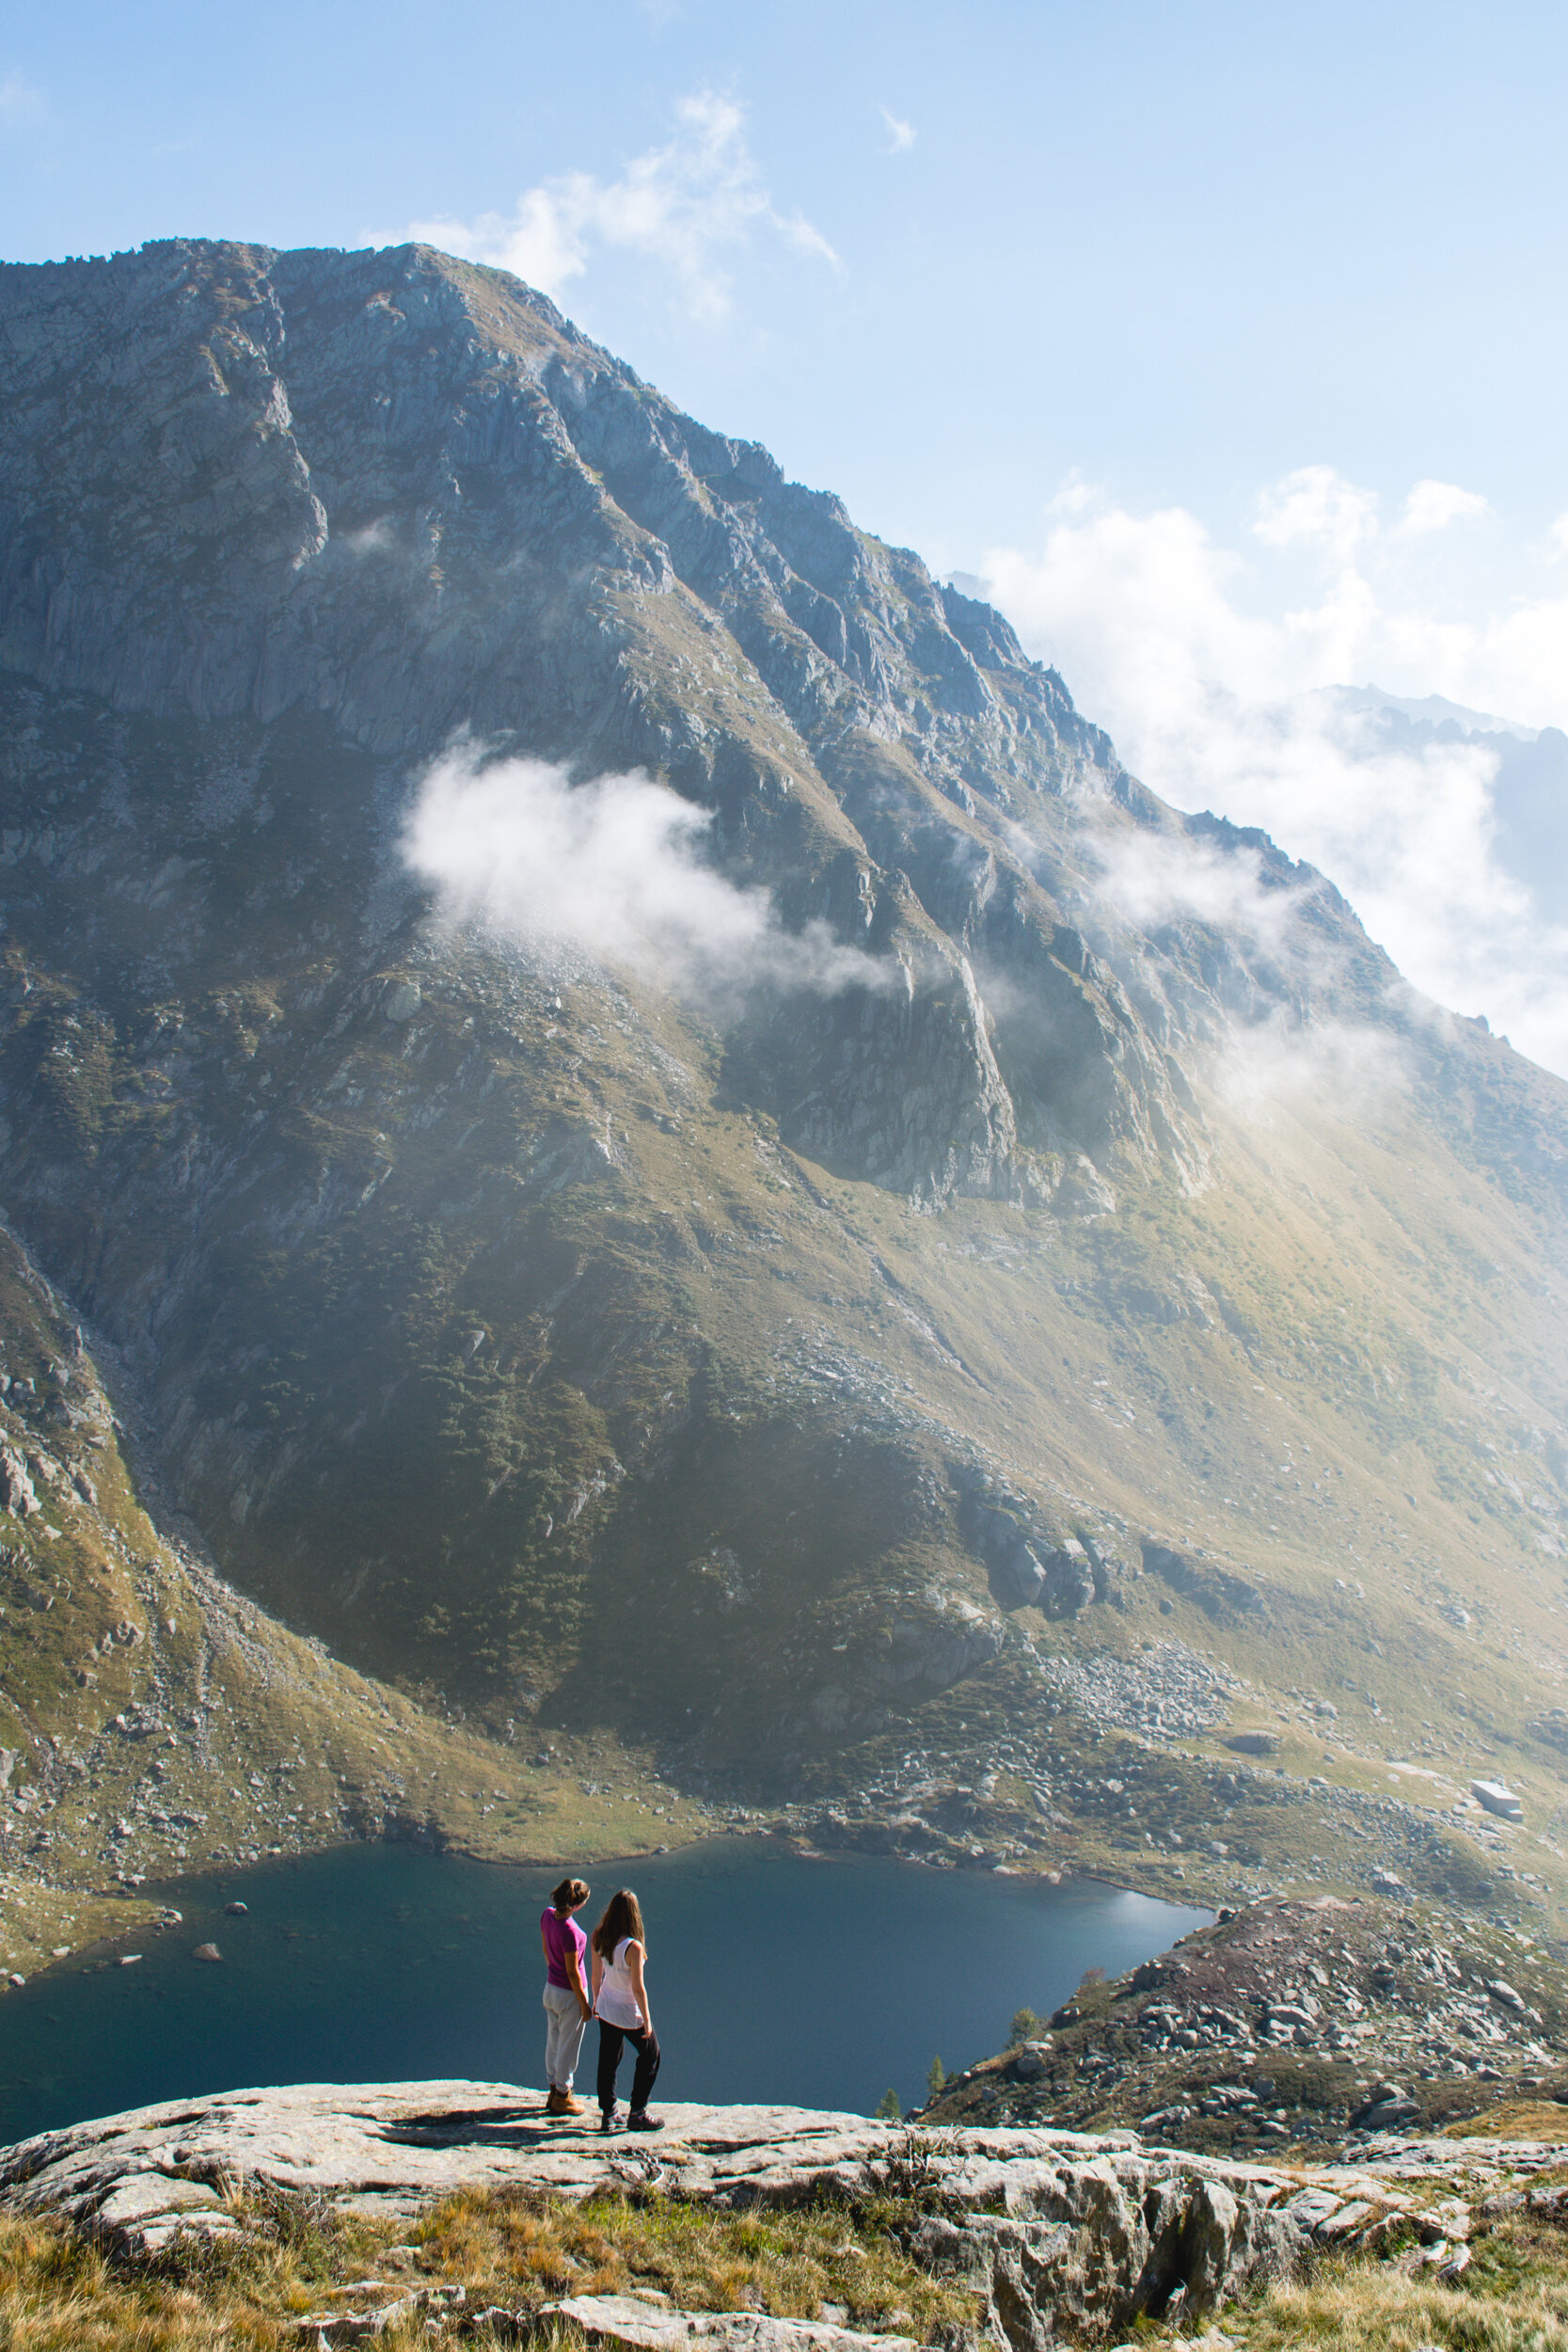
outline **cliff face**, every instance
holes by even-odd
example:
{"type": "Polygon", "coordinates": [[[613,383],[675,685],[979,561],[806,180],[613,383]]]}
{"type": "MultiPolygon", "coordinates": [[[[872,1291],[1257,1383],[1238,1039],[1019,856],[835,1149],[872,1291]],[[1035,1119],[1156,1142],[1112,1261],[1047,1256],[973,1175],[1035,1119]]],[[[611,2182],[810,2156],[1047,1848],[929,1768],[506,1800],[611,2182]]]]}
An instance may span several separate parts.
{"type": "MultiPolygon", "coordinates": [[[[786,483],[766,452],[698,426],[515,280],[415,247],[350,256],[180,241],[104,262],[0,271],[0,852],[7,886],[0,1196],[55,1280],[141,1367],[177,1487],[236,1579],[372,1671],[458,1694],[499,1725],[537,1711],[652,1729],[695,1757],[804,1762],[974,1681],[1035,1705],[1042,1649],[1137,1645],[1155,1605],[1142,1541],[1189,1564],[1161,1604],[1195,1637],[1232,1619],[1282,1682],[1326,1606],[1333,1646],[1385,1639],[1425,1597],[1384,1526],[1418,1492],[1423,1575],[1517,1617],[1547,1603],[1529,1575],[1559,1543],[1561,1325],[1543,1266],[1561,1253],[1562,1089],[1493,1041],[1414,1001],[1330,885],[1262,839],[1164,808],[994,614],[857,530],[836,499],[786,483]],[[697,997],[592,955],[436,922],[397,845],[419,776],[464,731],[470,745],[600,774],[641,766],[710,817],[705,855],[731,885],[767,890],[780,936],[841,959],[832,982],[787,957],[697,997]],[[1269,1604],[1231,1612],[1204,1549],[1245,1553],[1269,1604]],[[1482,1446],[1528,1456],[1500,1486],[1482,1446]],[[1323,1599],[1352,1559],[1359,1599],[1323,1599]]],[[[1415,1677],[1451,1669],[1449,1635],[1424,1615],[1415,1677]]]]}
{"type": "Polygon", "coordinates": [[[996,1044],[1025,1097],[1025,1139],[1081,1147],[1174,1139],[1180,1126],[1159,1056],[1119,989],[1017,854],[996,856],[1015,797],[1121,796],[1152,815],[1056,681],[1028,664],[999,617],[934,583],[915,558],[868,542],[835,500],[785,484],[767,453],[703,431],[584,340],[526,288],[420,250],[351,257],[175,245],[113,263],[9,273],[0,660],[9,673],[156,720],[269,726],[305,714],[403,776],[461,729],[594,771],[646,762],[715,812],[728,867],[772,886],[787,919],[814,915],[910,965],[917,1006],[863,1001],[809,1058],[847,1075],[834,1102],[790,1104],[801,1142],[901,1190],[1007,1192],[1020,1130],[963,959],[1026,972],[1035,1002],[1024,1019],[999,1018],[996,1044]]]}

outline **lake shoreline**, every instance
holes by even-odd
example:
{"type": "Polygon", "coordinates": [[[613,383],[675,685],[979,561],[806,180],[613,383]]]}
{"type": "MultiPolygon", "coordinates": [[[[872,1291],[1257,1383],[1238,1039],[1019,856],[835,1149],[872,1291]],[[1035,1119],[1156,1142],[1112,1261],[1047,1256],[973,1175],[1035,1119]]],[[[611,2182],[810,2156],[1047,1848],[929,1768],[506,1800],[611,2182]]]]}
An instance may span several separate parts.
{"type": "MultiPolygon", "coordinates": [[[[560,1863],[508,1866],[383,1839],[164,1879],[137,1890],[140,1917],[45,1969],[0,2004],[0,2137],[248,2081],[469,2075],[528,2082],[540,2071],[538,1918],[560,1863]]],[[[802,1853],[766,1831],[689,1841],[677,1851],[621,1854],[589,1866],[596,1908],[617,1882],[636,1884],[649,1923],[651,1982],[674,2096],[782,2098],[797,2104],[872,2109],[892,2086],[905,2107],[918,2105],[935,2054],[948,2072],[1000,2048],[1017,2009],[1058,2006],[1088,1968],[1130,1965],[1164,1948],[1209,1915],[1094,1880],[914,1867],[887,1857],[802,1853]],[[864,1979],[866,1997],[846,2003],[845,1972],[864,1979]],[[752,2027],[759,2008],[772,2020],[765,2036],[752,2027]]]]}
{"type": "MultiPolygon", "coordinates": [[[[738,1829],[713,1828],[671,1843],[624,1848],[601,1855],[553,1851],[531,1855],[507,1852],[460,1837],[353,1835],[294,1849],[267,1850],[252,1861],[217,1861],[168,1877],[140,1872],[113,1885],[90,1890],[50,1888],[57,1898],[94,1907],[112,1906],[123,1915],[101,1921],[97,1931],[24,1973],[0,1977],[0,2001],[8,1986],[48,1979],[79,1965],[115,1957],[111,1948],[155,1928],[160,1915],[171,1908],[182,1910],[179,1890],[273,1868],[291,1868],[337,1854],[391,1848],[419,1853],[433,1861],[456,1861],[500,1871],[593,1869],[639,1863],[735,1843],[772,1847],[801,1861],[852,1866],[868,1858],[854,1848],[810,1845],[785,1827],[750,1823],[738,1829]]],[[[1180,1906],[1180,1896],[1096,1869],[917,1854],[892,1853],[877,1857],[898,1867],[945,1876],[1009,1879],[1053,1887],[1083,1885],[1180,1906]]]]}

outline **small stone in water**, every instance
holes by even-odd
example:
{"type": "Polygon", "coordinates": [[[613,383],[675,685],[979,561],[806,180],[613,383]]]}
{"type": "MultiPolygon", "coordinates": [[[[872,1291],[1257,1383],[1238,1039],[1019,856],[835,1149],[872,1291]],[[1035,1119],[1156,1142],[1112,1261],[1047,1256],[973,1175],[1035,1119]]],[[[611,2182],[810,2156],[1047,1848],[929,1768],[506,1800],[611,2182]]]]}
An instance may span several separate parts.
{"type": "Polygon", "coordinates": [[[244,1901],[236,1900],[224,1905],[226,1915],[238,1916],[247,1915],[248,1907],[244,1901]]]}
{"type": "Polygon", "coordinates": [[[223,1957],[218,1947],[214,1944],[209,1942],[193,1948],[192,1956],[196,1961],[213,1963],[221,1963],[223,1957]]]}

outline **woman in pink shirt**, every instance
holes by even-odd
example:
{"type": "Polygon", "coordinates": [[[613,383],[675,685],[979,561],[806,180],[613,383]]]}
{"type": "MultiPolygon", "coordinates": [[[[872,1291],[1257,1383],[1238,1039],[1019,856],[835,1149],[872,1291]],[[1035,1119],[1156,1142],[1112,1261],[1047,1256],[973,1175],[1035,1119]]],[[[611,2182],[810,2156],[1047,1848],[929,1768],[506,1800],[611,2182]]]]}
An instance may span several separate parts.
{"type": "Polygon", "coordinates": [[[588,1901],[592,1888],[578,1878],[567,1878],[558,1885],[541,1917],[541,1938],[546,1967],[546,1981],[543,1996],[546,2018],[546,2071],[549,2088],[546,2113],[556,2116],[583,2113],[583,2105],[573,2096],[572,2084],[585,2029],[593,2010],[586,1984],[587,1937],[573,1915],[588,1901]]]}

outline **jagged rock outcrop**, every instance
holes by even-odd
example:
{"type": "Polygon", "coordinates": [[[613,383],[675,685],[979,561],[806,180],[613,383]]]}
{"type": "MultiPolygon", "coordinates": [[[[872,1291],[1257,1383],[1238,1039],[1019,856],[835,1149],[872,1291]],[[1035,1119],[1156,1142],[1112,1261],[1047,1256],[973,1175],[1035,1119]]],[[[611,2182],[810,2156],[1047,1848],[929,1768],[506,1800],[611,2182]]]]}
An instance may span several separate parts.
{"type": "Polygon", "coordinates": [[[1206,1559],[1193,1557],[1167,1545],[1148,1541],[1142,1547],[1145,1570],[1162,1578],[1170,1586],[1193,1599],[1208,1617],[1222,1621],[1266,1614],[1267,1601],[1256,1582],[1206,1559]]]}
{"type": "Polygon", "coordinates": [[[1019,2352],[1030,2352],[1056,2332],[1120,2328],[1139,2312],[1206,2312],[1261,2279],[1286,2275],[1304,2259],[1307,2233],[1283,2209],[1287,2182],[1259,2170],[1141,2152],[1135,2139],[1043,2132],[944,2134],[933,2141],[853,2116],[780,2107],[669,2106],[664,2127],[634,2149],[544,2116],[541,2093],[493,2084],[434,2082],[251,2090],[136,2110],[0,2150],[0,2205],[16,2212],[58,2212],[120,2246],[152,2251],[182,2229],[229,2235],[235,2226],[223,2200],[235,2185],[253,2180],[371,2209],[404,2208],[460,2187],[531,2185],[574,2198],[631,2181],[732,2206],[808,2201],[826,2188],[902,2198],[919,2186],[910,2249],[925,2266],[969,2280],[1001,2336],[1019,2352]]]}
{"type": "MultiPolygon", "coordinates": [[[[1318,2249],[1372,2251],[1418,2240],[1427,2267],[1464,2267],[1475,2201],[1497,2185],[1500,2159],[1522,2179],[1560,2169],[1561,2145],[1483,2140],[1382,2142],[1359,2163],[1246,2164],[1143,2144],[1137,2134],[1035,2128],[911,2130],[842,2114],[778,2107],[673,2106],[659,2129],[635,2145],[544,2115],[542,2093],[500,2083],[440,2081],[244,2090],[130,2111],[0,2149],[0,2210],[61,2215],[119,2253],[153,2254],[182,2233],[227,2239],[243,2230],[243,2200],[260,2188],[402,2219],[456,2190],[527,2187],[575,2200],[613,2187],[647,2196],[664,2190],[730,2210],[865,2198],[918,2265],[974,2293],[978,2334],[1015,2352],[1040,2352],[1060,2340],[1100,2341],[1148,2320],[1189,2324],[1267,2284],[1302,2274],[1318,2249]]],[[[873,2344],[903,2347],[907,2337],[863,2337],[833,2321],[780,2320],[764,2313],[686,2313],[640,2296],[585,2296],[551,2308],[598,2339],[653,2351],[696,2338],[774,2352],[861,2352],[873,2344]]],[[[413,2283],[386,2310],[407,2316],[462,2289],[413,2283]]],[[[1562,2193],[1546,2185],[1528,2192],[1531,2210],[1555,2217],[1562,2193]]],[[[1518,2189],[1484,2208],[1493,2214],[1526,2203],[1518,2189]]]]}
{"type": "Polygon", "coordinates": [[[40,1502],[24,1459],[10,1447],[0,1447],[0,1506],[20,1519],[31,1517],[40,1510],[40,1502]]]}
{"type": "Polygon", "coordinates": [[[919,2259],[940,2273],[958,2274],[980,2290],[992,2327],[1016,2352],[1040,2352],[1064,2331],[1120,2332],[1142,2318],[1211,2314],[1226,2302],[1268,2281],[1289,2278],[1305,2266],[1307,2236],[1287,2211],[1271,2209],[1258,2183],[1174,2177],[1158,2158],[1146,2168],[1120,2162],[1063,2169],[1050,2188],[1034,2194],[1040,2219],[976,2213],[960,2222],[934,2217],[924,2222],[914,2241],[919,2259]]]}
{"type": "MultiPolygon", "coordinates": [[[[1552,2132],[1568,2040],[1568,1976],[1548,1950],[1472,1915],[1437,1936],[1430,1913],[1416,1926],[1407,1891],[1395,1884],[1383,1901],[1270,1902],[1219,1912],[1217,1919],[1106,1986],[1085,1986],[1051,2014],[1050,2034],[982,2063],[942,2092],[921,2119],[933,2124],[1130,2122],[1148,2140],[1270,2161],[1288,2152],[1325,2157],[1346,2147],[1379,2159],[1395,2143],[1420,2142],[1464,2118],[1465,2135],[1485,2133],[1488,2106],[1516,2115],[1521,2092],[1531,2095],[1543,2128],[1552,2132]]],[[[1244,1795],[1242,1774],[1221,1778],[1227,1799],[1244,1795]]],[[[1245,1831],[1228,1820],[1226,1836],[1241,1842],[1245,1831]]]]}

